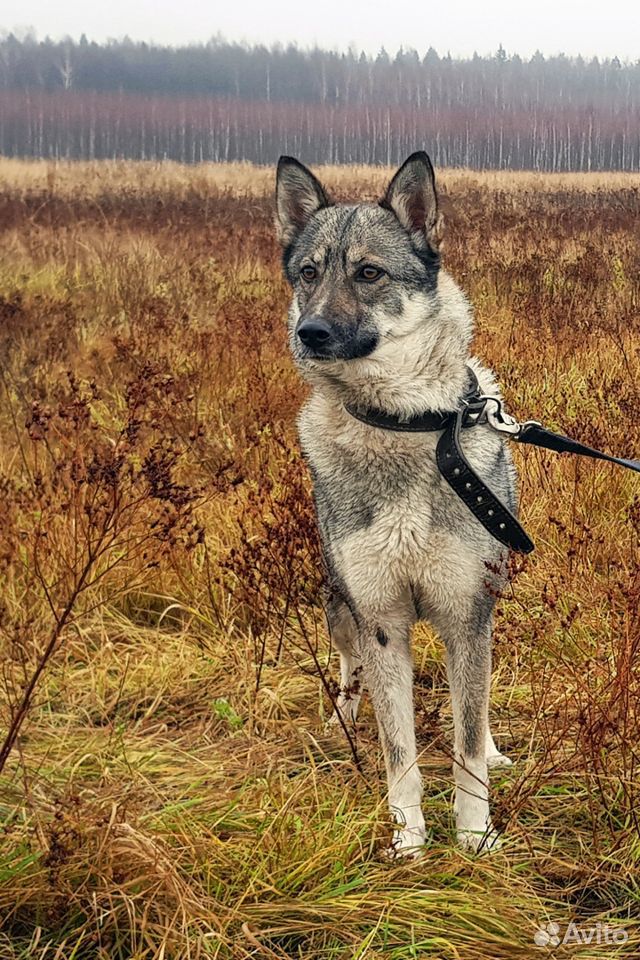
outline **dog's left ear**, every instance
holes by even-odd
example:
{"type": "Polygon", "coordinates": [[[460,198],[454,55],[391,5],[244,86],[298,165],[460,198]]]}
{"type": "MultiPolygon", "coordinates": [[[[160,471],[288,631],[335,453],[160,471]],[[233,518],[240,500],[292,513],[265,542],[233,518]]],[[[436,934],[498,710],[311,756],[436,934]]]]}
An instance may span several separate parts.
{"type": "Polygon", "coordinates": [[[301,163],[293,157],[281,156],[278,162],[276,182],[276,201],[277,223],[281,243],[286,246],[291,243],[317,211],[329,205],[329,201],[322,186],[316,177],[301,163]]]}
{"type": "Polygon", "coordinates": [[[409,233],[415,245],[423,249],[429,247],[434,251],[438,250],[442,239],[443,223],[438,207],[434,169],[426,152],[419,151],[412,154],[397,171],[390,183],[380,205],[392,211],[402,225],[409,233]]]}

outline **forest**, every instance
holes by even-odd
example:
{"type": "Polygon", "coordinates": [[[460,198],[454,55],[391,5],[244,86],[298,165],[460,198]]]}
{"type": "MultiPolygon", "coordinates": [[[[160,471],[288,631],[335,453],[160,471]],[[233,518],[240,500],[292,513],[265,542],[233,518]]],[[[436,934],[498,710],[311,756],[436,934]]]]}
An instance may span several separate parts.
{"type": "Polygon", "coordinates": [[[640,63],[623,63],[617,58],[603,60],[536,55],[526,60],[499,47],[495,54],[461,59],[428,48],[424,56],[409,48],[369,55],[354,49],[342,52],[284,46],[249,46],[218,39],[179,48],[122,40],[98,44],[87,39],[54,41],[10,34],[0,39],[0,153],[6,156],[60,159],[170,159],[188,163],[246,161],[271,165],[281,153],[294,153],[307,162],[330,164],[394,164],[418,145],[426,147],[438,165],[479,169],[525,169],[537,171],[637,171],[640,167],[640,63]]]}

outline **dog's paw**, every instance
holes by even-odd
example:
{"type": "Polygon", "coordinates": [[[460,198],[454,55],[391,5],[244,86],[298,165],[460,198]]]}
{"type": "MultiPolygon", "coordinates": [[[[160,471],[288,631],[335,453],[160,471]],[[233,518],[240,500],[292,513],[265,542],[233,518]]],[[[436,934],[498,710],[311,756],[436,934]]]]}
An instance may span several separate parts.
{"type": "Polygon", "coordinates": [[[466,852],[478,854],[493,852],[497,851],[502,845],[502,838],[490,822],[487,827],[483,829],[475,830],[464,828],[458,828],[457,833],[457,841],[460,848],[466,852]]]}
{"type": "Polygon", "coordinates": [[[491,769],[507,768],[513,766],[513,761],[508,757],[498,752],[487,757],[486,759],[487,767],[491,769]]]}
{"type": "Polygon", "coordinates": [[[384,849],[383,854],[384,858],[391,861],[407,861],[419,859],[423,855],[425,839],[425,830],[420,828],[413,829],[405,828],[394,830],[393,838],[390,845],[384,849]]]}
{"type": "Polygon", "coordinates": [[[335,710],[324,724],[324,730],[327,735],[344,734],[344,727],[347,731],[350,735],[355,735],[356,729],[356,724],[354,719],[350,716],[345,717],[344,715],[340,716],[335,710]]]}

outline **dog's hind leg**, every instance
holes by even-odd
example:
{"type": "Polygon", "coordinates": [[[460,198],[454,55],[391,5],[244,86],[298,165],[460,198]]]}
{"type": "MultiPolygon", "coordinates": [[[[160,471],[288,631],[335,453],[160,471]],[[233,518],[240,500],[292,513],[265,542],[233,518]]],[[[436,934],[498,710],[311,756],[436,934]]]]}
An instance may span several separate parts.
{"type": "Polygon", "coordinates": [[[488,768],[491,769],[512,766],[512,760],[500,752],[494,741],[489,724],[487,721],[485,744],[485,754],[488,768]]]}
{"type": "MultiPolygon", "coordinates": [[[[362,668],[358,645],[358,632],[352,615],[346,603],[338,596],[332,596],[327,604],[326,615],[331,639],[339,652],[341,677],[340,690],[335,705],[336,711],[340,712],[345,723],[355,723],[362,692],[362,668]]],[[[335,712],[328,723],[332,726],[339,724],[338,716],[335,712]]]]}
{"type": "Polygon", "coordinates": [[[421,806],[422,794],[422,781],[417,762],[413,701],[413,670],[410,646],[411,615],[403,611],[404,615],[384,617],[376,623],[362,623],[360,636],[363,676],[374,707],[384,754],[388,781],[388,796],[391,812],[397,824],[389,854],[393,856],[413,856],[418,855],[425,839],[425,824],[421,806]]]}
{"type": "Polygon", "coordinates": [[[495,846],[498,838],[491,823],[488,794],[488,767],[486,754],[488,733],[488,707],[491,665],[491,645],[492,601],[478,596],[474,601],[462,606],[465,613],[441,618],[437,625],[446,646],[447,666],[455,730],[454,749],[455,812],[458,841],[464,848],[479,851],[495,846]]]}

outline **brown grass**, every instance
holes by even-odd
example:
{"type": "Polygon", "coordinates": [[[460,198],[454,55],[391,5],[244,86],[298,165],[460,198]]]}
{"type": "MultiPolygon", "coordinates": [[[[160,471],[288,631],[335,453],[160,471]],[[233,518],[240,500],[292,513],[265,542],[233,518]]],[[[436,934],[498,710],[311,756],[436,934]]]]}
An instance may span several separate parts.
{"type": "MultiPolygon", "coordinates": [[[[237,196],[270,197],[273,189],[273,168],[249,163],[203,164],[185,165],[171,161],[156,162],[152,161],[81,161],[69,163],[44,160],[20,160],[0,156],[0,180],[7,191],[52,193],[61,199],[100,198],[106,193],[149,194],[164,196],[173,201],[189,196],[230,191],[237,196]]],[[[449,190],[465,186],[480,186],[519,192],[533,190],[552,192],[568,189],[579,192],[609,191],[640,188],[640,173],[615,172],[571,173],[540,173],[525,171],[492,171],[482,172],[461,168],[438,170],[439,181],[449,190]]],[[[345,166],[318,166],[314,168],[328,187],[339,190],[358,179],[358,190],[380,192],[394,172],[393,168],[382,166],[371,167],[353,165],[345,178],[345,166]]]]}
{"type": "MultiPolygon", "coordinates": [[[[454,850],[450,818],[450,716],[440,644],[425,626],[416,630],[415,651],[419,735],[430,843],[422,862],[390,867],[376,853],[389,830],[374,720],[367,706],[359,726],[356,759],[344,739],[322,732],[334,675],[320,608],[317,550],[307,477],[297,452],[293,421],[304,392],[287,357],[283,325],[287,301],[271,226],[269,169],[117,164],[50,165],[2,161],[0,291],[0,434],[1,722],[9,736],[0,786],[0,958],[75,958],[481,958],[536,957],[532,933],[546,920],[608,923],[629,933],[627,944],[578,944],[556,953],[594,959],[637,955],[640,687],[635,667],[640,649],[638,550],[640,495],[637,477],[611,467],[518,448],[525,524],[538,545],[533,558],[515,564],[513,583],[499,604],[492,712],[500,741],[517,766],[493,778],[497,820],[506,830],[504,851],[475,861],[454,850]]],[[[498,371],[513,413],[535,417],[605,450],[639,456],[639,177],[449,173],[443,175],[449,224],[445,263],[473,298],[479,323],[475,350],[498,371]]],[[[385,171],[322,171],[339,196],[377,191],[385,171]]]]}

